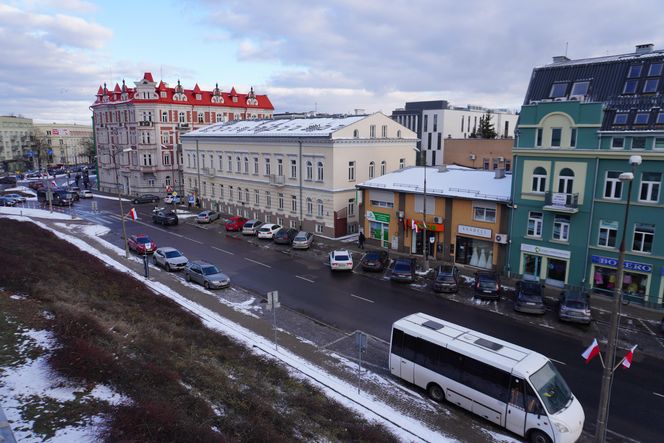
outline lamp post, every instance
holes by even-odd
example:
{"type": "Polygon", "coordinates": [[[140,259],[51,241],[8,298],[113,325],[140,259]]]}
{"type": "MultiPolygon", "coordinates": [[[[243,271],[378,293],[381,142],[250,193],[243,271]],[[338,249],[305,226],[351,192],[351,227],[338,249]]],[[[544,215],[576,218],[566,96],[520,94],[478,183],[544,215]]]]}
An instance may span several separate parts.
{"type": "Polygon", "coordinates": [[[132,151],[132,148],[127,148],[120,151],[113,150],[111,155],[112,155],[115,172],[116,183],[116,187],[120,209],[120,214],[121,218],[123,241],[124,241],[125,257],[129,259],[129,253],[126,233],[125,220],[125,216],[123,208],[122,200],[121,196],[119,180],[118,168],[116,160],[116,156],[118,152],[123,153],[132,151]]]}
{"type": "Polygon", "coordinates": [[[619,255],[616,273],[616,283],[610,321],[607,346],[606,357],[603,370],[598,412],[596,437],[598,442],[604,442],[606,438],[607,425],[609,412],[610,400],[610,395],[613,373],[615,369],[615,359],[619,328],[620,305],[622,297],[622,291],[624,271],[625,247],[625,241],[629,211],[630,207],[631,193],[636,167],[642,163],[642,156],[635,155],[630,157],[629,162],[632,167],[632,172],[624,172],[619,175],[619,178],[622,183],[628,182],[627,199],[624,214],[624,220],[619,249],[619,255]]]}

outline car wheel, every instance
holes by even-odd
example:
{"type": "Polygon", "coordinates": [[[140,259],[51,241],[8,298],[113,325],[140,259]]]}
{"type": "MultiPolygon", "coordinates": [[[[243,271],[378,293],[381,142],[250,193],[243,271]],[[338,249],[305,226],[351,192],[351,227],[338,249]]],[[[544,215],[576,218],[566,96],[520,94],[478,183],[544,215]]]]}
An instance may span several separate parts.
{"type": "Polygon", "coordinates": [[[530,432],[529,436],[528,441],[532,443],[551,443],[552,441],[550,437],[542,431],[535,429],[530,432]]]}
{"type": "Polygon", "coordinates": [[[445,395],[443,390],[439,385],[435,383],[432,383],[427,386],[427,392],[430,398],[437,402],[443,402],[445,399],[445,395]]]}
{"type": "Polygon", "coordinates": [[[158,201],[158,199],[153,199],[152,201],[153,203],[157,203],[158,201]]]}
{"type": "Polygon", "coordinates": [[[191,282],[191,278],[189,274],[185,274],[185,279],[187,282],[191,282]]]}
{"type": "Polygon", "coordinates": [[[204,285],[204,288],[209,290],[210,288],[209,282],[207,281],[205,281],[203,287],[204,285]]]}
{"type": "Polygon", "coordinates": [[[135,204],[138,204],[139,203],[138,199],[134,199],[132,202],[135,204]]]}
{"type": "Polygon", "coordinates": [[[166,264],[165,268],[167,272],[171,272],[171,268],[169,263],[166,263],[166,264]]]}

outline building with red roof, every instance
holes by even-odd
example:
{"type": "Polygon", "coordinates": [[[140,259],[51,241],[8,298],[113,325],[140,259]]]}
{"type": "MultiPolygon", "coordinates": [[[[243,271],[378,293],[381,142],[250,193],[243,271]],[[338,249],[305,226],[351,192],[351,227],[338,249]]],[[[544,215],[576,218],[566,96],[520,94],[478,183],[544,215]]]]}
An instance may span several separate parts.
{"type": "Polygon", "coordinates": [[[101,191],[116,192],[119,186],[122,194],[135,195],[143,193],[163,193],[168,186],[180,192],[182,188],[182,157],[180,135],[216,123],[250,119],[272,119],[274,108],[267,95],[256,95],[252,87],[248,93],[237,93],[233,86],[229,92],[222,91],[217,84],[212,91],[202,90],[197,83],[192,89],[185,89],[178,80],[177,85],[170,87],[163,81],[155,82],[150,72],[145,72],[141,80],[134,82],[135,87],[128,87],[124,80],[111,89],[105,84],[99,87],[95,102],[91,105],[99,171],[98,178],[101,191]]]}

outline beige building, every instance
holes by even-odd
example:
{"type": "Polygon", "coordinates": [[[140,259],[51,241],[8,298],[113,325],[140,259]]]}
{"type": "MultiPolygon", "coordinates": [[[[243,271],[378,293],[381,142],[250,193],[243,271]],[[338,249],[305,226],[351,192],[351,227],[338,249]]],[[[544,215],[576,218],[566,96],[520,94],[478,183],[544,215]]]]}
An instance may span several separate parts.
{"type": "Polygon", "coordinates": [[[201,198],[203,206],[231,214],[310,231],[320,235],[335,237],[357,232],[359,225],[356,184],[415,164],[417,134],[380,113],[370,115],[322,118],[241,121],[216,124],[183,135],[183,169],[186,194],[201,198]]]}
{"type": "Polygon", "coordinates": [[[93,141],[93,131],[91,126],[87,125],[54,123],[34,123],[35,137],[41,141],[52,150],[51,163],[56,164],[74,165],[91,162],[90,153],[90,145],[93,141]]]}
{"type": "Polygon", "coordinates": [[[18,163],[22,163],[33,144],[34,131],[32,119],[15,116],[0,116],[0,169],[11,170],[15,170],[18,163]]]}
{"type": "Polygon", "coordinates": [[[447,165],[456,165],[485,170],[495,170],[500,168],[510,171],[512,163],[512,149],[514,142],[513,138],[491,139],[474,139],[447,139],[445,142],[445,147],[443,163],[447,165]]]}

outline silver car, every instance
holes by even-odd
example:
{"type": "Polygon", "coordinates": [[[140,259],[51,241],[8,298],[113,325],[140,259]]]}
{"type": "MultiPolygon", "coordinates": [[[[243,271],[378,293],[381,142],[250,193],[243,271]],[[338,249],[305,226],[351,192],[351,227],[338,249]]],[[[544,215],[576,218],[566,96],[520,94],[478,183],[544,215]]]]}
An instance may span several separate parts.
{"type": "Polygon", "coordinates": [[[199,260],[190,262],[184,270],[186,281],[190,282],[193,281],[202,285],[207,289],[215,289],[227,287],[230,285],[230,278],[219,270],[214,264],[199,260]]]}
{"type": "Polygon", "coordinates": [[[311,245],[313,243],[314,237],[312,233],[304,231],[300,231],[294,238],[292,244],[292,248],[297,249],[308,249],[311,245]]]}
{"type": "Polygon", "coordinates": [[[196,222],[199,223],[211,223],[211,222],[220,218],[220,213],[212,210],[205,210],[207,211],[200,212],[196,217],[196,222]]]}
{"type": "Polygon", "coordinates": [[[163,267],[167,272],[181,270],[185,268],[188,263],[188,259],[179,251],[177,249],[170,247],[163,247],[156,250],[153,255],[153,262],[155,265],[163,267]]]}
{"type": "Polygon", "coordinates": [[[5,194],[4,197],[10,198],[18,202],[19,203],[25,203],[26,201],[26,197],[23,196],[15,193],[10,193],[12,194],[5,194]]]}

